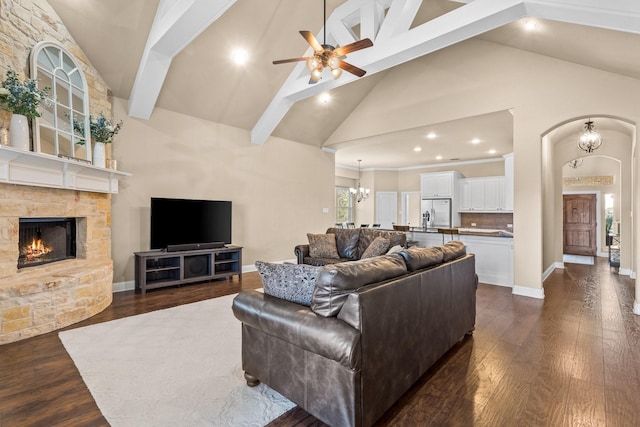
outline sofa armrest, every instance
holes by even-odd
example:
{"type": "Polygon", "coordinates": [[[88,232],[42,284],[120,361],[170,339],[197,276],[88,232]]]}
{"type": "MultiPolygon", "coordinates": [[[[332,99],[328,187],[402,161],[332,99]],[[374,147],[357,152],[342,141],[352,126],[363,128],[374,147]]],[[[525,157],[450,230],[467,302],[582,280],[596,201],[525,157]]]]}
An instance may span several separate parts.
{"type": "Polygon", "coordinates": [[[294,251],[295,254],[297,258],[297,263],[300,264],[304,264],[304,258],[309,256],[309,245],[307,244],[303,244],[295,246],[294,251]]]}
{"type": "Polygon", "coordinates": [[[308,307],[287,301],[259,292],[251,290],[243,290],[234,298],[232,308],[235,317],[246,325],[287,342],[303,349],[335,361],[350,369],[358,369],[360,365],[360,333],[346,323],[336,318],[325,318],[317,315],[308,307]]]}

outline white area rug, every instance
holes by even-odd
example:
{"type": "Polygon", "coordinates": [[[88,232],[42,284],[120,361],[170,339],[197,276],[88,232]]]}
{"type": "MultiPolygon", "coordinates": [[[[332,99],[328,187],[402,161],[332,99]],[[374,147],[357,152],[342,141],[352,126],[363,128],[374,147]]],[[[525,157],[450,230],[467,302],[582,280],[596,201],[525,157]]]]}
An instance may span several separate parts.
{"type": "Polygon", "coordinates": [[[233,315],[231,308],[233,295],[218,298],[61,332],[59,336],[105,418],[113,427],[144,426],[263,426],[292,408],[294,404],[263,384],[253,388],[247,387],[241,368],[241,324],[233,315]]]}

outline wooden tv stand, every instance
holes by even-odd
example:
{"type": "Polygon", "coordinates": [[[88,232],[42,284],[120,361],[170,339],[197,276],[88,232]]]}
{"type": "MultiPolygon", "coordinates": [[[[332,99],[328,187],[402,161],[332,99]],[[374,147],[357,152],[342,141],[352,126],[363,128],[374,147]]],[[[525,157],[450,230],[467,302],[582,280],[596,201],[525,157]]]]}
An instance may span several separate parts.
{"type": "Polygon", "coordinates": [[[188,251],[170,252],[159,250],[140,252],[135,252],[135,290],[145,294],[145,290],[222,278],[230,278],[236,274],[240,280],[242,276],[242,247],[229,245],[222,248],[192,250],[188,251]]]}

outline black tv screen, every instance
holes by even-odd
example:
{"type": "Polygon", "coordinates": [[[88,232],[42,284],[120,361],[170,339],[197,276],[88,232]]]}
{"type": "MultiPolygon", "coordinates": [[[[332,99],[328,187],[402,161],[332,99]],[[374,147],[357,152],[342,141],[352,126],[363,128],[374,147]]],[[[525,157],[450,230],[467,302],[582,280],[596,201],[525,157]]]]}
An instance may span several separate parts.
{"type": "Polygon", "coordinates": [[[151,221],[150,245],[151,249],[164,249],[170,245],[211,243],[216,242],[231,243],[232,223],[232,201],[191,200],[187,199],[157,198],[151,198],[151,221]]]}

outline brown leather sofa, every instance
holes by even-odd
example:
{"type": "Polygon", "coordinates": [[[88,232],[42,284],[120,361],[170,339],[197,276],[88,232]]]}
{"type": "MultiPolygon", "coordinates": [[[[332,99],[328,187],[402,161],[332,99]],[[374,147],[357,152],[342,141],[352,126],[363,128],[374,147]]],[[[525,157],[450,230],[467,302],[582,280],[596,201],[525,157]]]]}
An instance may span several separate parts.
{"type": "Polygon", "coordinates": [[[390,248],[397,245],[405,247],[406,241],[406,234],[403,232],[382,230],[375,228],[358,228],[352,229],[328,228],[326,234],[336,234],[336,246],[340,259],[328,258],[315,258],[310,256],[309,245],[305,244],[297,245],[294,249],[298,264],[306,264],[320,266],[349,261],[358,260],[367,248],[376,237],[381,236],[390,239],[390,248]]]}
{"type": "Polygon", "coordinates": [[[233,312],[242,323],[242,363],[248,385],[255,385],[262,381],[322,421],[333,426],[371,426],[443,355],[462,338],[474,330],[477,280],[474,255],[450,249],[448,245],[432,248],[409,248],[399,253],[326,266],[321,269],[316,279],[311,308],[256,291],[241,291],[233,301],[233,312]]]}

